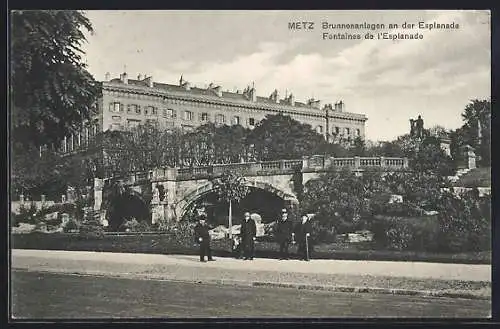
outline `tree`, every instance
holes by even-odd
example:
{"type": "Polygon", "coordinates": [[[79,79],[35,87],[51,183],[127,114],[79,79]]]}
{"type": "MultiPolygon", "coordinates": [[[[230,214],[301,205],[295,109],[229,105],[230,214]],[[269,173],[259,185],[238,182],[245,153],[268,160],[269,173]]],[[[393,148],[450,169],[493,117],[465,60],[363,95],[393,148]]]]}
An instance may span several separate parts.
{"type": "Polygon", "coordinates": [[[85,119],[89,119],[100,91],[100,86],[86,70],[86,66],[82,61],[80,45],[86,40],[82,30],[93,31],[89,20],[80,11],[68,10],[61,11],[47,10],[13,11],[11,18],[11,62],[12,136],[15,141],[36,146],[53,143],[56,145],[64,136],[76,131],[85,119]]]}
{"type": "Polygon", "coordinates": [[[416,153],[410,156],[410,166],[415,170],[419,172],[429,172],[437,174],[441,176],[448,176],[453,174],[454,169],[454,165],[451,157],[448,157],[442,149],[441,150],[440,141],[435,137],[426,137],[420,145],[416,153]]]}
{"type": "Polygon", "coordinates": [[[293,119],[289,116],[279,114],[275,115],[268,115],[262,120],[258,124],[250,134],[247,143],[255,145],[255,150],[258,160],[265,161],[283,159],[293,159],[300,158],[305,155],[310,155],[318,153],[320,147],[326,142],[323,136],[312,129],[310,125],[301,123],[293,119]]]}
{"type": "Polygon", "coordinates": [[[481,157],[481,162],[489,165],[491,157],[491,100],[482,100],[474,99],[465,108],[462,114],[463,122],[464,120],[463,130],[465,142],[471,146],[476,150],[476,154],[481,157]]]}
{"type": "Polygon", "coordinates": [[[362,139],[359,136],[354,139],[352,146],[349,151],[350,151],[351,156],[365,156],[366,154],[366,146],[364,140],[362,139]]]}
{"type": "Polygon", "coordinates": [[[319,179],[311,180],[306,183],[302,205],[305,211],[315,213],[320,224],[330,230],[334,229],[334,231],[341,233],[351,232],[364,226],[364,221],[370,213],[370,200],[373,196],[384,192],[384,187],[381,183],[381,173],[377,171],[367,171],[360,177],[347,169],[339,171],[333,171],[323,174],[319,179]]]}
{"type": "Polygon", "coordinates": [[[384,142],[372,143],[373,142],[367,143],[366,149],[366,153],[365,151],[366,156],[375,157],[381,156],[390,157],[404,157],[405,155],[399,143],[392,141],[388,142],[386,141],[382,141],[384,142]]]}
{"type": "Polygon", "coordinates": [[[245,182],[244,177],[238,176],[231,172],[224,172],[221,177],[212,180],[213,188],[220,201],[227,202],[229,203],[229,237],[232,242],[232,203],[234,202],[238,203],[242,199],[249,193],[249,189],[245,182]]]}
{"type": "Polygon", "coordinates": [[[433,136],[438,138],[443,137],[448,137],[450,132],[445,128],[439,125],[435,125],[427,130],[430,136],[433,136]]]}
{"type": "Polygon", "coordinates": [[[12,153],[16,155],[12,157],[11,168],[11,193],[15,195],[30,193],[32,198],[38,198],[41,194],[45,194],[50,198],[59,197],[63,189],[60,185],[61,181],[61,176],[59,171],[61,158],[56,154],[52,152],[45,152],[40,156],[39,149],[32,145],[24,145],[18,142],[14,142],[12,148],[12,153]]]}

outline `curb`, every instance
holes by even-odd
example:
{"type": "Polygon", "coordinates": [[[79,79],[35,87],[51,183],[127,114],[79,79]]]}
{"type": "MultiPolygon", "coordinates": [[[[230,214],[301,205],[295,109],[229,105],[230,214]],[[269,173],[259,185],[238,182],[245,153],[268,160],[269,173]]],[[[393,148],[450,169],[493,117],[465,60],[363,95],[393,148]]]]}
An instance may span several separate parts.
{"type": "Polygon", "coordinates": [[[305,285],[306,284],[284,283],[261,282],[253,282],[251,286],[262,287],[273,287],[290,288],[312,290],[317,290],[338,292],[361,293],[386,294],[399,295],[426,297],[438,297],[457,298],[481,300],[489,300],[490,298],[486,296],[475,295],[470,293],[464,293],[443,291],[423,290],[396,289],[390,288],[368,287],[337,286],[305,285]]]}
{"type": "Polygon", "coordinates": [[[24,268],[13,268],[11,269],[20,272],[48,273],[55,274],[61,274],[77,276],[129,279],[133,279],[165,281],[184,283],[207,284],[230,285],[235,286],[260,287],[289,288],[303,290],[312,290],[327,291],[349,293],[361,293],[384,294],[413,296],[424,297],[436,297],[457,298],[479,300],[490,300],[491,297],[472,294],[472,293],[442,291],[398,289],[391,288],[369,287],[338,286],[328,285],[315,285],[292,283],[266,282],[258,281],[249,281],[217,279],[189,280],[190,279],[172,279],[160,274],[156,275],[151,275],[136,273],[121,273],[73,271],[69,272],[61,269],[38,269],[32,270],[24,268]]]}

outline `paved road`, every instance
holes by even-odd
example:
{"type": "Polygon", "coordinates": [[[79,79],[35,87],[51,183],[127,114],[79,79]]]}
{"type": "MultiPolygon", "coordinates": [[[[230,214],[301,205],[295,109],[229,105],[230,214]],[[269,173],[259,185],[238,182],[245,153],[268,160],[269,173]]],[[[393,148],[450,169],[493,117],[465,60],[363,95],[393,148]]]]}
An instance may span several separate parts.
{"type": "Polygon", "coordinates": [[[165,281],[109,278],[16,271],[12,275],[12,313],[15,318],[55,318],[60,319],[83,318],[133,318],[148,317],[155,318],[178,317],[478,317],[487,317],[490,312],[491,305],[489,301],[482,300],[450,299],[441,297],[429,298],[406,296],[338,293],[280,288],[264,288],[185,283],[165,281]]]}
{"type": "Polygon", "coordinates": [[[120,253],[71,251],[47,250],[32,250],[14,249],[11,254],[14,268],[27,266],[31,268],[36,264],[52,264],[76,267],[84,262],[96,262],[103,261],[110,266],[124,263],[126,268],[138,266],[142,268],[156,265],[169,266],[188,266],[194,268],[214,268],[224,270],[231,270],[236,269],[246,271],[252,271],[256,269],[282,273],[287,272],[299,273],[359,275],[398,277],[417,279],[431,279],[477,281],[491,281],[491,265],[451,264],[416,262],[357,261],[335,260],[320,260],[316,259],[310,262],[302,262],[298,260],[281,261],[270,259],[256,259],[252,262],[246,262],[230,258],[217,258],[217,262],[211,263],[200,263],[197,256],[120,253]]]}

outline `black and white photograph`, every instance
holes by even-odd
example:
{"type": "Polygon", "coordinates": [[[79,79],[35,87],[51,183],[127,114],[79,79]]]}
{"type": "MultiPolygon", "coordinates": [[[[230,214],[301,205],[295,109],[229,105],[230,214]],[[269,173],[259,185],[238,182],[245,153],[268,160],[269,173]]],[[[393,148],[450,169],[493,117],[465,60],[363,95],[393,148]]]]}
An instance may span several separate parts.
{"type": "Polygon", "coordinates": [[[10,261],[9,282],[10,322],[47,321],[154,319],[437,319],[487,319],[492,317],[491,136],[491,11],[483,10],[18,10],[9,11],[9,245],[10,261]]]}

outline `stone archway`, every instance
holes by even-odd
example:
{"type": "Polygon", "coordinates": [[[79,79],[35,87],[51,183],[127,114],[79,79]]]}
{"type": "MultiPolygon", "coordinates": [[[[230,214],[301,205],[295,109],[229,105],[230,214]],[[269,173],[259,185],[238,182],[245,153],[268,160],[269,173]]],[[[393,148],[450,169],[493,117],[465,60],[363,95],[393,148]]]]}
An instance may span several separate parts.
{"type": "MultiPolygon", "coordinates": [[[[177,216],[177,221],[183,218],[186,212],[193,203],[211,193],[214,191],[212,183],[209,182],[197,188],[186,194],[181,201],[178,202],[175,206],[175,212],[177,216]]],[[[289,202],[293,204],[298,204],[298,201],[295,195],[283,191],[276,187],[271,184],[265,182],[252,180],[253,181],[247,181],[245,185],[251,188],[259,189],[274,194],[282,199],[286,202],[289,202]]]]}
{"type": "Polygon", "coordinates": [[[128,188],[120,193],[116,193],[109,195],[105,203],[103,203],[101,209],[106,211],[106,217],[108,221],[110,231],[119,231],[126,218],[135,218],[137,221],[150,223],[151,217],[150,208],[139,193],[129,188],[128,188]]]}

